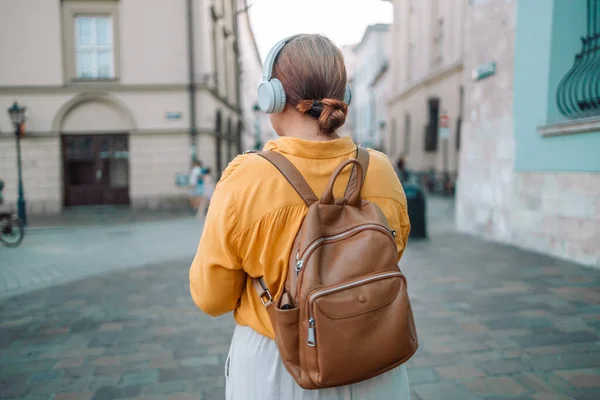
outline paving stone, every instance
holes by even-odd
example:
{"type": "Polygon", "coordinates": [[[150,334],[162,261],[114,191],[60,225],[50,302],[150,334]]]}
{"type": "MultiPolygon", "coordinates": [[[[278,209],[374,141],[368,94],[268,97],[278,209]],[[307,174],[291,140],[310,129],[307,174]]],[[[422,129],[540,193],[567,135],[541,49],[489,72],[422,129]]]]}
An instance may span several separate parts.
{"type": "Polygon", "coordinates": [[[535,393],[529,397],[535,400],[576,400],[570,396],[561,394],[551,393],[545,392],[541,392],[539,393],[535,393]]]}
{"type": "Polygon", "coordinates": [[[142,393],[150,395],[169,395],[169,394],[186,392],[188,388],[188,381],[191,381],[186,379],[187,380],[175,380],[156,383],[142,386],[142,393]]]}
{"type": "Polygon", "coordinates": [[[431,383],[440,380],[440,378],[434,369],[430,368],[408,368],[407,370],[409,378],[410,385],[416,384],[431,383]]]}
{"type": "Polygon", "coordinates": [[[89,392],[73,392],[69,393],[57,393],[54,400],[91,400],[93,393],[89,392]]]}
{"type": "Polygon", "coordinates": [[[29,372],[44,371],[52,368],[56,364],[56,360],[45,360],[41,361],[35,361],[15,363],[4,364],[2,367],[2,375],[6,374],[10,374],[24,372],[29,372]]]}
{"type": "Polygon", "coordinates": [[[52,370],[48,371],[36,372],[31,375],[30,382],[39,382],[59,379],[61,377],[64,375],[64,372],[60,370],[52,370]]]}
{"type": "Polygon", "coordinates": [[[532,371],[531,366],[526,362],[520,359],[498,359],[498,360],[481,363],[477,364],[477,367],[483,370],[489,375],[500,375],[523,374],[532,371]]]}
{"type": "Polygon", "coordinates": [[[160,382],[177,380],[193,378],[199,376],[203,376],[200,369],[195,367],[181,367],[177,368],[168,368],[160,370],[160,382]]]}
{"type": "Polygon", "coordinates": [[[142,385],[148,384],[152,384],[158,382],[159,374],[158,370],[151,369],[153,370],[147,370],[128,372],[122,376],[121,385],[126,386],[137,384],[142,385]]]}
{"type": "Polygon", "coordinates": [[[4,397],[8,398],[15,397],[19,397],[24,395],[29,391],[29,386],[24,383],[4,383],[0,385],[0,394],[4,397]]]}
{"type": "Polygon", "coordinates": [[[91,375],[93,370],[94,370],[94,366],[90,365],[83,365],[80,367],[67,368],[63,369],[65,378],[66,377],[74,378],[79,377],[83,377],[91,375]]]}
{"type": "Polygon", "coordinates": [[[597,389],[599,388],[582,388],[578,389],[574,389],[572,392],[568,393],[577,400],[598,400],[600,397],[600,390],[597,389]]]}
{"type": "Polygon", "coordinates": [[[486,376],[485,372],[472,366],[464,365],[456,365],[454,366],[448,366],[438,367],[435,369],[440,376],[445,379],[465,379],[486,376]]]}
{"type": "Polygon", "coordinates": [[[200,396],[198,394],[188,393],[177,393],[170,396],[169,396],[167,400],[200,400],[200,396]]]}
{"type": "Polygon", "coordinates": [[[186,366],[190,367],[208,365],[216,365],[221,363],[221,359],[217,356],[204,356],[206,357],[183,358],[180,362],[182,366],[186,366]]]}
{"type": "Polygon", "coordinates": [[[509,396],[522,395],[530,392],[527,388],[511,377],[503,376],[501,377],[490,377],[478,378],[468,382],[464,382],[464,385],[477,396],[485,396],[489,397],[494,396],[509,396]]]}
{"type": "Polygon", "coordinates": [[[78,358],[59,360],[54,366],[55,369],[71,368],[80,367],[82,366],[84,362],[84,357],[80,357],[78,358]]]}
{"type": "Polygon", "coordinates": [[[432,383],[416,385],[411,385],[412,391],[416,392],[419,397],[425,400],[448,400],[446,399],[474,400],[478,399],[463,385],[452,381],[444,380],[443,381],[432,383]]]}
{"type": "Polygon", "coordinates": [[[111,400],[125,398],[135,397],[139,395],[141,391],[141,387],[138,385],[133,386],[121,387],[102,387],[95,391],[92,400],[111,400]]]}
{"type": "Polygon", "coordinates": [[[534,369],[543,371],[573,368],[578,368],[595,367],[600,365],[600,352],[593,352],[591,353],[574,353],[551,355],[545,356],[531,357],[528,362],[534,369]]]}
{"type": "Polygon", "coordinates": [[[567,381],[549,372],[537,372],[515,377],[521,383],[537,392],[548,392],[567,393],[573,388],[567,381]]]}
{"type": "Polygon", "coordinates": [[[570,384],[576,388],[596,387],[600,387],[600,368],[589,368],[587,369],[563,370],[554,371],[554,374],[559,376],[567,380],[570,384]]]}

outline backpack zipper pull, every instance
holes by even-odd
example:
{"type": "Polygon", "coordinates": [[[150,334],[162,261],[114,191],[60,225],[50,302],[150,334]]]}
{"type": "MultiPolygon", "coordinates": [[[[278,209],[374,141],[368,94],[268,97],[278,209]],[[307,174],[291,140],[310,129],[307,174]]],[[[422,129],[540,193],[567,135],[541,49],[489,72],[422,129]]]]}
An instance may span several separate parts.
{"type": "Polygon", "coordinates": [[[298,275],[303,265],[303,260],[299,260],[300,253],[298,250],[296,257],[296,264],[295,268],[297,275],[298,275]]]}
{"type": "Polygon", "coordinates": [[[315,321],[313,317],[309,318],[308,327],[308,345],[311,347],[315,347],[316,344],[315,339],[315,321]]]}

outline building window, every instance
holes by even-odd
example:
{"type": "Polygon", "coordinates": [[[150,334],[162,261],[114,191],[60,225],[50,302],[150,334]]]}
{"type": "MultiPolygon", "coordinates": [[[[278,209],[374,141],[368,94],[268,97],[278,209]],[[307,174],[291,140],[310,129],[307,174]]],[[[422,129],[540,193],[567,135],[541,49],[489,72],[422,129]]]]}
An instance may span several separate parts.
{"type": "Polygon", "coordinates": [[[396,154],[397,150],[397,124],[396,119],[392,119],[391,123],[390,134],[390,139],[389,143],[390,149],[389,149],[391,154],[396,154]]]}
{"type": "Polygon", "coordinates": [[[75,19],[75,27],[76,79],[110,79],[114,78],[113,20],[111,16],[77,16],[75,19]]]}
{"type": "Polygon", "coordinates": [[[407,71],[406,76],[406,80],[409,81],[412,79],[413,60],[415,52],[415,44],[413,43],[409,43],[408,48],[408,52],[406,70],[407,71]]]}
{"type": "Polygon", "coordinates": [[[599,73],[598,62],[600,54],[599,40],[600,36],[600,0],[587,0],[587,34],[581,38],[582,46],[581,51],[575,55],[574,64],[561,81],[557,89],[556,98],[559,110],[566,117],[572,119],[600,116],[600,87],[598,79],[599,73]]]}
{"type": "Polygon", "coordinates": [[[411,123],[411,119],[410,114],[406,114],[405,116],[404,123],[404,146],[403,151],[404,155],[408,155],[409,154],[410,146],[410,139],[411,123]]]}
{"type": "Polygon", "coordinates": [[[460,85],[459,94],[459,113],[458,117],[456,121],[456,150],[460,150],[461,141],[462,125],[462,119],[464,103],[464,87],[460,85]]]}
{"type": "Polygon", "coordinates": [[[67,82],[93,80],[113,80],[118,79],[120,62],[119,33],[119,1],[80,1],[62,0],[62,20],[64,70],[64,77],[67,82]]]}
{"type": "Polygon", "coordinates": [[[434,37],[434,43],[433,47],[434,51],[432,62],[433,66],[440,66],[443,62],[444,37],[444,22],[443,18],[438,18],[436,25],[436,33],[434,37]]]}
{"type": "Polygon", "coordinates": [[[429,119],[428,124],[425,128],[425,152],[433,152],[437,151],[438,139],[438,131],[440,103],[439,98],[430,98],[428,102],[428,111],[429,119]]]}

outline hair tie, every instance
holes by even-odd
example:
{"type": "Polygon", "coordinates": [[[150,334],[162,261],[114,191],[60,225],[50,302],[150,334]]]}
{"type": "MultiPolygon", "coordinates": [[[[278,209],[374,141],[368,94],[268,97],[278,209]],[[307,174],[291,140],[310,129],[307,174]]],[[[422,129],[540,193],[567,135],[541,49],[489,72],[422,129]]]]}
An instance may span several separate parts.
{"type": "Polygon", "coordinates": [[[320,101],[314,100],[309,111],[309,113],[312,117],[317,118],[321,116],[323,109],[323,103],[320,101]]]}

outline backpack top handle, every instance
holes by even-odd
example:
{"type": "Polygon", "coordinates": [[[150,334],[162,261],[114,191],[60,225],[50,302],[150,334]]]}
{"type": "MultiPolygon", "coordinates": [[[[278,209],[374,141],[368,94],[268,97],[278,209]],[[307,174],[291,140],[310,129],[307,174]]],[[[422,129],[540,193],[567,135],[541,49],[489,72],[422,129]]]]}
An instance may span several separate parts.
{"type": "Polygon", "coordinates": [[[364,172],[362,164],[356,159],[349,159],[338,166],[331,176],[327,186],[321,198],[320,203],[328,205],[343,205],[348,204],[359,208],[361,204],[361,197],[360,193],[364,182],[364,172]],[[356,173],[356,185],[353,185],[350,191],[346,193],[341,204],[335,200],[333,193],[333,188],[336,180],[344,169],[351,164],[354,164],[354,170],[356,173]]]}

